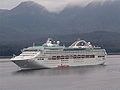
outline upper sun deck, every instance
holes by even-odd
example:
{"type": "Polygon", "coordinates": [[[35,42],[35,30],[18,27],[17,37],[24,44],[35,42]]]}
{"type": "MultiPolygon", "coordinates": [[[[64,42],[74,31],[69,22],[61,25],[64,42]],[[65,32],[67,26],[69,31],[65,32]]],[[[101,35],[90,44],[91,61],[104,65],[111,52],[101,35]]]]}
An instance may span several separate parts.
{"type": "Polygon", "coordinates": [[[37,51],[50,50],[59,50],[70,51],[68,50],[72,51],[76,50],[74,51],[79,50],[83,50],[92,49],[96,50],[97,49],[101,49],[101,47],[98,47],[92,46],[90,42],[86,42],[85,40],[79,40],[75,41],[72,45],[68,47],[58,45],[60,44],[60,41],[53,41],[53,40],[49,38],[46,43],[45,43],[41,46],[34,46],[23,49],[23,51],[37,51]]]}
{"type": "Polygon", "coordinates": [[[49,50],[53,50],[64,49],[66,47],[62,46],[34,46],[32,47],[24,48],[23,51],[38,51],[49,50]]]}

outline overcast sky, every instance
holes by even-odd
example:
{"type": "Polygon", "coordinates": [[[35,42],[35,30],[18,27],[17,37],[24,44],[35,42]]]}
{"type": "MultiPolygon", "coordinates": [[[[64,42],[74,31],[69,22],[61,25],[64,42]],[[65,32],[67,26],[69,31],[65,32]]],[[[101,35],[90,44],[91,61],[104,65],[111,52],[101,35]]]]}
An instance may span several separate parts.
{"type": "Polygon", "coordinates": [[[68,4],[78,4],[83,5],[83,6],[92,1],[106,1],[104,0],[0,0],[0,8],[3,9],[11,9],[19,4],[24,1],[34,1],[46,7],[47,9],[52,10],[60,9],[60,7],[63,7],[68,4]]]}

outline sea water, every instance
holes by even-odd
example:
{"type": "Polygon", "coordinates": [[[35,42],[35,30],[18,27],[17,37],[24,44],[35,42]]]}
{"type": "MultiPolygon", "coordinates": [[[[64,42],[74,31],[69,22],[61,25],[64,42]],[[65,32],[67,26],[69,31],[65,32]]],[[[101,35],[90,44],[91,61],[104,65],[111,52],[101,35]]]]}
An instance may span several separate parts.
{"type": "Polygon", "coordinates": [[[0,90],[120,90],[120,55],[109,55],[111,56],[107,56],[107,59],[105,65],[88,66],[69,68],[65,68],[49,69],[31,70],[22,71],[13,63],[8,59],[0,59],[0,90]]]}

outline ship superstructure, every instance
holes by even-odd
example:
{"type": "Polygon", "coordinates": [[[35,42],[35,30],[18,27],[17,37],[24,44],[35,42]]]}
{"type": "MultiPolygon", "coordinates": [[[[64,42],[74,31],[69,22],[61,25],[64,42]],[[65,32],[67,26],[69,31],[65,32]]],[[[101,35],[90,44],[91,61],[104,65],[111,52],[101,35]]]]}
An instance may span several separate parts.
{"type": "Polygon", "coordinates": [[[66,67],[84,66],[89,65],[96,65],[103,64],[105,63],[106,55],[107,55],[106,50],[99,47],[92,46],[90,42],[87,42],[83,40],[79,40],[75,41],[72,45],[68,47],[62,46],[60,45],[60,41],[55,41],[49,38],[46,43],[45,43],[41,46],[34,46],[26,48],[23,49],[21,54],[18,56],[14,56],[16,57],[11,58],[11,61],[15,63],[17,65],[22,69],[31,69],[48,68],[66,67]]]}

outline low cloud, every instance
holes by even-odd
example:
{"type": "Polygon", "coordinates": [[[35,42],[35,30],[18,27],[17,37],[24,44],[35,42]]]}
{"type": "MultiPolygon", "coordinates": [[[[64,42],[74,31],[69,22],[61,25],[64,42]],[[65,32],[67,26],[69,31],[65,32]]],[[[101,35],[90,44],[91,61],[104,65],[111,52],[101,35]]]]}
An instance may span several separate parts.
{"type": "MultiPolygon", "coordinates": [[[[70,4],[73,5],[77,5],[75,4],[79,5],[84,6],[89,3],[95,1],[99,2],[97,1],[103,2],[107,0],[0,0],[0,8],[9,9],[11,9],[16,6],[20,3],[24,1],[34,1],[46,7],[48,10],[53,11],[59,10],[63,9],[66,5],[70,4]]],[[[116,0],[112,0],[110,1],[114,1],[116,0]]]]}

